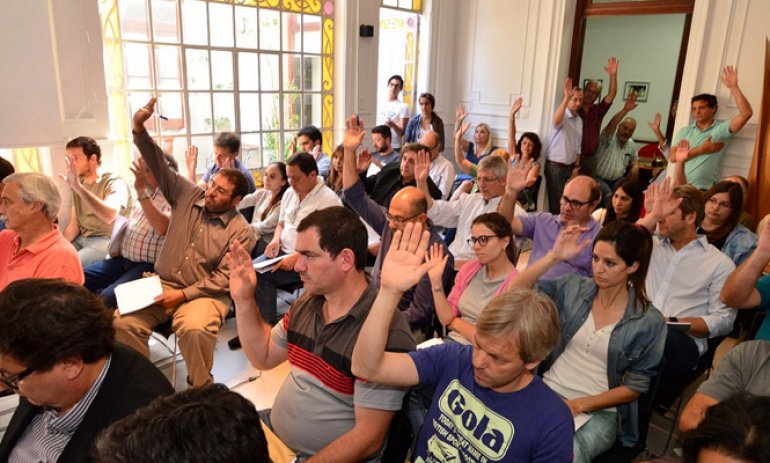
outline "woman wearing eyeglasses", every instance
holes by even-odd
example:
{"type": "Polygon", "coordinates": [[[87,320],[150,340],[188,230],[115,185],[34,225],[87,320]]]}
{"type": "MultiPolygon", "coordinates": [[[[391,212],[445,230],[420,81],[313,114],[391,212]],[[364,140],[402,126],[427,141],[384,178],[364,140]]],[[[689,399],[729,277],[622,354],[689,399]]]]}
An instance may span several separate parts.
{"type": "Polygon", "coordinates": [[[442,277],[447,259],[439,245],[433,245],[428,260],[435,263],[428,272],[432,285],[435,310],[440,322],[451,330],[448,335],[447,339],[463,344],[470,344],[478,317],[483,309],[493,297],[503,292],[518,273],[514,266],[515,250],[510,223],[500,214],[494,212],[479,215],[472,223],[471,236],[468,240],[476,255],[477,260],[471,260],[461,267],[455,279],[455,284],[447,298],[442,286],[442,277]]]}
{"type": "Polygon", "coordinates": [[[739,184],[729,181],[722,181],[713,185],[705,194],[705,214],[698,232],[706,235],[709,243],[718,248],[734,262],[736,266],[740,265],[751,253],[757,246],[757,236],[746,228],[738,223],[741,215],[743,202],[743,193],[739,184]]]}
{"type": "Polygon", "coordinates": [[[575,416],[588,420],[576,431],[574,439],[574,462],[588,462],[611,447],[618,436],[624,446],[633,447],[639,440],[637,397],[649,390],[652,378],[656,375],[663,353],[667,328],[662,314],[651,305],[645,289],[645,281],[652,251],[652,236],[645,228],[623,221],[616,221],[602,228],[595,238],[592,255],[593,279],[571,273],[554,280],[537,280],[558,262],[571,260],[590,244],[590,240],[579,241],[584,228],[574,225],[564,229],[547,255],[526,268],[511,284],[511,288],[529,288],[534,286],[553,300],[559,313],[561,333],[559,344],[539,368],[545,383],[563,398],[575,416]]]}

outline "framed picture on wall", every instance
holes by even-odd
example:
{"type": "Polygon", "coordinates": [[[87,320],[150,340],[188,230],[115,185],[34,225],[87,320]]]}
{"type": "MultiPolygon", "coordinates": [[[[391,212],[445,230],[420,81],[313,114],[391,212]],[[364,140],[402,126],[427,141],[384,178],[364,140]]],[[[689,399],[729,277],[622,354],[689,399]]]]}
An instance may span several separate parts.
{"type": "Polygon", "coordinates": [[[645,102],[648,100],[648,96],[650,83],[648,82],[640,82],[626,81],[624,89],[624,101],[627,100],[629,94],[633,92],[637,95],[636,102],[645,102]]]}

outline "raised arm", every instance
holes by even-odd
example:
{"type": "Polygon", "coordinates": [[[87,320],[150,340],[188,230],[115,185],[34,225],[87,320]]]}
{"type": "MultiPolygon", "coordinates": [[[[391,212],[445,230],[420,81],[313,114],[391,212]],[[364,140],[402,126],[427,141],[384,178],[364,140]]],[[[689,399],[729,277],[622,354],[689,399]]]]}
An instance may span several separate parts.
{"type": "Polygon", "coordinates": [[[272,339],[270,326],[262,317],[254,296],[257,282],[257,277],[248,251],[237,240],[232,243],[227,258],[231,270],[229,282],[230,295],[234,302],[238,322],[237,324],[238,334],[242,342],[243,350],[252,365],[259,369],[272,369],[287,359],[287,350],[277,345],[272,339]]]}
{"type": "Polygon", "coordinates": [[[645,208],[648,212],[645,216],[637,221],[637,224],[641,225],[648,229],[651,233],[654,233],[656,224],[675,211],[682,202],[683,198],[673,198],[673,189],[670,178],[667,178],[659,184],[654,184],[650,185],[646,192],[645,203],[645,208]]]}
{"type": "Polygon", "coordinates": [[[141,159],[132,163],[131,170],[135,177],[134,186],[137,195],[137,199],[148,221],[155,231],[160,235],[165,236],[167,232],[170,221],[170,214],[159,209],[152,200],[152,198],[145,193],[147,184],[146,173],[145,174],[146,164],[141,159]]]}
{"type": "Polygon", "coordinates": [[[510,108],[509,115],[508,140],[508,151],[512,156],[516,151],[516,124],[515,120],[517,114],[521,108],[523,100],[523,98],[518,96],[513,102],[510,108]]]}
{"type": "Polygon", "coordinates": [[[579,255],[592,241],[592,237],[587,237],[583,241],[579,241],[580,237],[587,229],[578,225],[570,225],[562,230],[550,251],[544,257],[533,263],[528,265],[517,277],[513,279],[509,285],[509,289],[520,288],[532,288],[544,274],[559,262],[564,261],[568,261],[579,255]]]}
{"type": "Polygon", "coordinates": [[[345,137],[343,143],[344,152],[343,156],[343,189],[347,190],[357,183],[360,179],[358,170],[356,150],[359,148],[366,133],[363,124],[357,116],[353,115],[346,123],[346,128],[345,137]]]}
{"type": "Polygon", "coordinates": [[[721,301],[729,307],[738,308],[753,308],[759,306],[761,302],[761,296],[756,287],[756,283],[761,276],[770,259],[770,226],[766,225],[760,234],[757,247],[754,251],[728,278],[722,290],[720,297],[721,301]]]}
{"type": "Polygon", "coordinates": [[[608,94],[604,97],[603,101],[608,104],[612,104],[617,94],[617,76],[619,61],[614,57],[610,57],[608,60],[607,66],[605,66],[605,70],[609,76],[610,82],[610,86],[608,92],[608,94]]]}
{"type": "Polygon", "coordinates": [[[60,178],[66,182],[71,189],[94,213],[100,220],[108,224],[113,222],[122,209],[127,206],[129,193],[127,185],[120,179],[111,182],[108,188],[111,190],[104,199],[98,197],[82,186],[75,165],[69,158],[65,156],[66,171],[66,175],[59,175],[60,178]]]}
{"type": "Polygon", "coordinates": [[[187,178],[193,183],[197,184],[203,188],[205,188],[205,182],[201,181],[199,183],[196,179],[196,172],[197,168],[198,156],[199,151],[197,146],[191,145],[185,150],[185,163],[187,171],[187,178]]]}
{"type": "Polygon", "coordinates": [[[685,165],[689,155],[690,149],[689,141],[685,138],[682,138],[679,142],[676,148],[670,156],[671,161],[675,163],[674,168],[673,181],[672,186],[675,187],[681,185],[687,184],[685,165]]]}
{"type": "Polygon", "coordinates": [[[741,130],[752,116],[753,112],[750,104],[738,86],[738,81],[737,70],[732,66],[726,66],[723,71],[723,74],[721,79],[723,84],[730,89],[731,95],[738,108],[739,113],[731,119],[729,127],[731,133],[736,133],[741,130]]]}
{"type": "Polygon", "coordinates": [[[416,185],[424,194],[427,200],[428,210],[433,206],[433,200],[428,184],[430,161],[429,155],[424,151],[420,150],[417,154],[415,161],[414,170],[416,185]]]}
{"type": "Polygon", "coordinates": [[[515,208],[518,194],[528,186],[528,177],[535,160],[530,159],[526,163],[521,161],[521,155],[512,153],[513,159],[513,167],[510,162],[507,163],[508,173],[506,179],[506,189],[503,197],[498,206],[498,212],[506,218],[511,224],[514,234],[518,236],[523,233],[523,228],[520,220],[515,214],[515,208]]]}
{"type": "Polygon", "coordinates": [[[658,142],[658,146],[661,151],[665,150],[666,142],[665,137],[661,131],[660,125],[662,118],[661,113],[657,112],[655,115],[653,120],[648,122],[649,126],[656,136],[658,142]]]}
{"type": "Polygon", "coordinates": [[[464,139],[464,135],[470,127],[470,123],[464,124],[463,122],[466,116],[464,105],[460,104],[456,111],[456,120],[454,136],[454,149],[456,165],[465,173],[469,173],[469,170],[472,165],[466,158],[464,152],[467,148],[467,144],[464,139]]]}
{"type": "Polygon", "coordinates": [[[634,110],[637,106],[637,95],[633,92],[628,95],[628,97],[620,111],[614,115],[605,127],[603,131],[603,135],[609,137],[615,134],[617,127],[630,111],[634,110]]]}
{"type": "Polygon", "coordinates": [[[553,126],[558,127],[562,124],[567,109],[567,105],[571,97],[574,90],[572,82],[572,79],[568,77],[565,81],[563,87],[563,92],[564,94],[563,99],[555,111],[552,120],[553,126]]]}
{"type": "Polygon", "coordinates": [[[380,290],[361,330],[352,355],[352,371],[357,376],[373,382],[389,385],[408,387],[418,383],[419,377],[414,362],[408,354],[387,352],[385,350],[390,323],[398,304],[404,292],[416,284],[429,269],[431,265],[428,261],[423,263],[430,237],[429,231],[422,232],[422,224],[408,223],[403,231],[396,231],[391,246],[382,266],[380,290]]]}

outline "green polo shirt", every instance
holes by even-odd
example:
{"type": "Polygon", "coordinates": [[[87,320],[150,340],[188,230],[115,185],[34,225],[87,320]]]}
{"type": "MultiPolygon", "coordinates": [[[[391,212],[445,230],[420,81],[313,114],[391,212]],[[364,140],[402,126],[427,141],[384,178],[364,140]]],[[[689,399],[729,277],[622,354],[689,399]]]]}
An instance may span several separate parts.
{"type": "Polygon", "coordinates": [[[715,120],[712,125],[701,131],[694,123],[680,129],[671,145],[673,150],[681,139],[688,139],[691,148],[699,147],[709,136],[712,142],[721,142],[725,143],[722,149],[715,153],[701,155],[688,161],[685,166],[685,170],[688,183],[702,190],[707,190],[718,180],[721,170],[721,162],[728,142],[733,135],[729,129],[730,121],[723,121],[715,120]]]}

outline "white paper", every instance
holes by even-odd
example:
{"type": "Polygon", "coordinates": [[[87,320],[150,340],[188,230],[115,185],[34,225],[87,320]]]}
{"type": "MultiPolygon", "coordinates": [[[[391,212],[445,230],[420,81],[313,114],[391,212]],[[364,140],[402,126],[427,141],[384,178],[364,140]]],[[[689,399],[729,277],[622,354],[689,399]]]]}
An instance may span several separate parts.
{"type": "Polygon", "coordinates": [[[578,413],[580,414],[574,416],[574,422],[575,432],[592,418],[592,415],[590,415],[586,413],[578,413]]]}
{"type": "Polygon", "coordinates": [[[285,254],[275,258],[266,260],[258,263],[253,264],[254,269],[259,273],[264,273],[271,270],[275,264],[276,264],[290,255],[291,254],[285,254]]]}
{"type": "Polygon", "coordinates": [[[119,313],[123,315],[145,308],[153,304],[158,296],[162,295],[163,291],[159,276],[154,276],[135,280],[121,284],[115,287],[115,294],[117,301],[119,313]]]}

